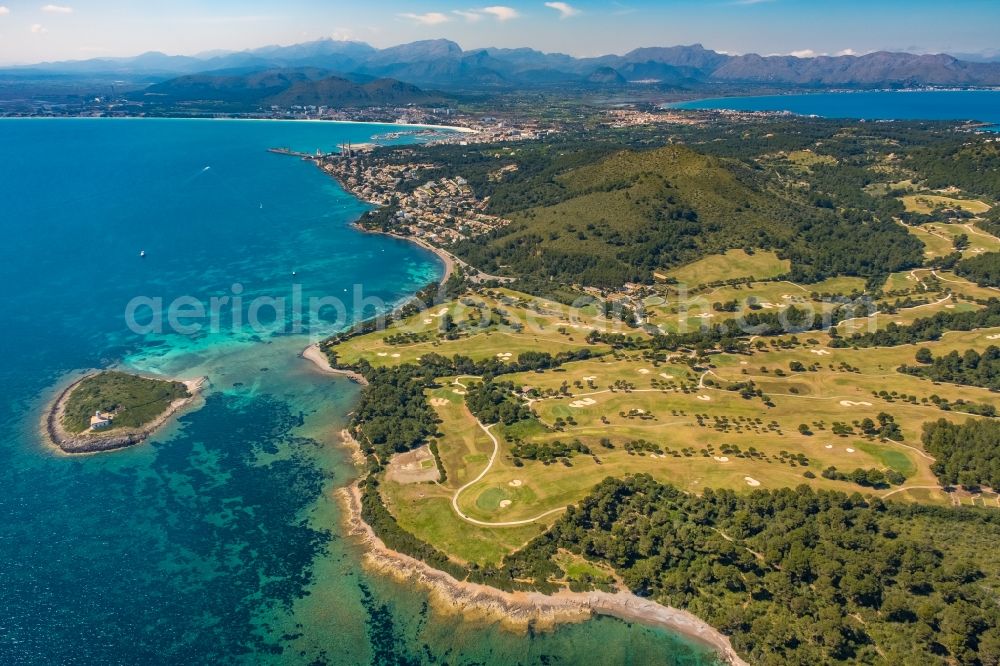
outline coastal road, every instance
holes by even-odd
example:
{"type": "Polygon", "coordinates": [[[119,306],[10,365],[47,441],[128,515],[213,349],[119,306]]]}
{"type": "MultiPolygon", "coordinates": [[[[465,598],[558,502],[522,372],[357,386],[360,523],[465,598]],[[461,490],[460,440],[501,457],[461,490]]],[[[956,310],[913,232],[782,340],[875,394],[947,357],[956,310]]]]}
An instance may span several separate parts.
{"type": "Polygon", "coordinates": [[[489,472],[499,452],[499,442],[491,430],[496,424],[486,426],[476,418],[477,425],[489,436],[493,444],[493,450],[486,467],[477,477],[457,490],[452,497],[452,506],[456,514],[465,521],[482,527],[509,527],[530,524],[542,518],[565,510],[564,506],[544,512],[531,518],[513,521],[493,522],[485,522],[469,517],[458,507],[458,499],[462,492],[478,482],[489,472]]]}

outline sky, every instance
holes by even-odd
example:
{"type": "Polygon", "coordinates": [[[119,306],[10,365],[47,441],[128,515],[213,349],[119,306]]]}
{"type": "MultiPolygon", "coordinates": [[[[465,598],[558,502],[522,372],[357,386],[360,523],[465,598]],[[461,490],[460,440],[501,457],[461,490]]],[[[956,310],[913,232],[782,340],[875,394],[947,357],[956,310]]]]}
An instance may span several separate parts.
{"type": "Polygon", "coordinates": [[[0,65],[132,55],[152,50],[186,55],[215,50],[239,50],[272,44],[291,44],[325,37],[358,40],[382,47],[423,39],[449,38],[467,49],[490,46],[532,48],[581,56],[626,52],[637,47],[700,43],[721,52],[804,55],[872,52],[876,50],[963,53],[996,52],[1000,45],[1000,0],[783,0],[489,0],[485,2],[441,0],[79,0],[0,0],[0,65]]]}

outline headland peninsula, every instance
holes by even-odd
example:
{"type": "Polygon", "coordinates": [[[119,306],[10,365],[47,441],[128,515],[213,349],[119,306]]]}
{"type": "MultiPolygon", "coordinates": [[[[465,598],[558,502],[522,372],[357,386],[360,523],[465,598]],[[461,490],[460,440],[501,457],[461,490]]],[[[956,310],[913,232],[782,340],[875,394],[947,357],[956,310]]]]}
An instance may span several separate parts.
{"type": "MultiPolygon", "coordinates": [[[[707,640],[732,663],[877,662],[880,655],[918,658],[941,651],[922,631],[948,633],[942,618],[905,622],[891,603],[913,609],[928,595],[943,613],[959,599],[986,603],[969,578],[955,598],[943,563],[968,557],[982,524],[994,525],[1000,500],[988,460],[999,444],[994,373],[1000,352],[1000,294],[991,269],[1000,253],[996,209],[1000,189],[976,180],[972,162],[995,149],[993,136],[970,133],[965,124],[896,123],[891,126],[771,115],[693,116],[690,123],[650,123],[502,145],[476,143],[394,147],[310,157],[348,190],[377,207],[357,221],[365,229],[412,239],[454,259],[449,274],[379,321],[367,321],[312,346],[305,356],[321,367],[365,380],[344,439],[364,462],[364,477],[343,495],[353,528],[368,546],[370,566],[432,587],[443,606],[513,626],[577,620],[603,610],[707,640]],[[927,588],[911,588],[895,552],[928,551],[931,559],[916,566],[927,588]],[[864,173],[856,184],[833,177],[846,163],[864,173]],[[966,166],[939,173],[935,150],[966,166]],[[775,153],[774,137],[798,137],[775,153]],[[802,194],[803,180],[823,194],[802,194]]],[[[984,627],[1000,619],[990,604],[984,627]]]]}

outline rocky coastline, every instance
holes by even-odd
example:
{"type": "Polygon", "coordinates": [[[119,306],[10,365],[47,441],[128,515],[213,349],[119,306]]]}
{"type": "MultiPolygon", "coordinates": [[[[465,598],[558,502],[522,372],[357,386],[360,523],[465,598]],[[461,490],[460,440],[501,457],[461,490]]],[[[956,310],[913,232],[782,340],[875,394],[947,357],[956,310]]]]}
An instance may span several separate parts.
{"type": "Polygon", "coordinates": [[[461,581],[412,557],[389,549],[362,518],[360,488],[356,481],[352,486],[338,489],[337,494],[344,508],[344,520],[348,533],[358,538],[365,548],[364,564],[374,572],[392,577],[402,583],[419,585],[428,590],[433,607],[440,612],[461,615],[465,620],[498,623],[508,631],[523,632],[551,629],[559,624],[585,621],[597,615],[608,615],[627,621],[666,629],[683,635],[715,650],[725,662],[734,666],[749,666],[733,649],[729,638],[694,615],[686,611],[665,606],[625,591],[614,592],[560,592],[550,595],[534,592],[508,592],[484,585],[461,581]]]}
{"type": "Polygon", "coordinates": [[[70,455],[100,453],[130,447],[142,442],[168,422],[173,415],[194,401],[207,382],[207,378],[183,381],[189,393],[188,397],[172,401],[167,409],[150,422],[139,428],[120,429],[102,433],[68,433],[62,425],[62,421],[68,399],[76,387],[94,373],[88,373],[65,388],[50,404],[43,414],[42,433],[46,441],[59,452],[70,455]]]}

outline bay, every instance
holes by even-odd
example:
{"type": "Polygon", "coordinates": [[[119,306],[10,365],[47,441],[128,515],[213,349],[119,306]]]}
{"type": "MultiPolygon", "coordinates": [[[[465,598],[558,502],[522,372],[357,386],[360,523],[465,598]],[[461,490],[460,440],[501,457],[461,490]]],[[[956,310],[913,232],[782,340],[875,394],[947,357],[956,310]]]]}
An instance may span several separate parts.
{"type": "Polygon", "coordinates": [[[87,663],[467,664],[562,663],[705,664],[715,659],[705,649],[667,632],[606,618],[525,637],[431,612],[425,593],[364,572],[358,547],[342,534],[334,489],[350,482],[356,472],[335,440],[358,394],[355,385],[320,374],[296,354],[310,341],[378,308],[386,308],[439,276],[442,269],[434,256],[406,242],[356,231],[349,223],[367,208],[308,162],[266,152],[276,145],[307,152],[366,141],[399,126],[202,120],[0,119],[0,274],[4,288],[0,342],[7,355],[0,369],[0,664],[87,663]],[[68,458],[43,447],[38,432],[40,415],[57,388],[84,369],[112,365],[165,376],[207,376],[211,382],[202,404],[140,446],[109,454],[68,458]],[[302,298],[337,297],[345,312],[270,312],[256,329],[233,321],[234,306],[216,327],[202,325],[187,333],[130,326],[125,313],[136,298],[167,304],[233,296],[293,300],[297,290],[302,298]],[[294,324],[304,320],[307,331],[295,333],[294,324]]]}
{"type": "Polygon", "coordinates": [[[723,109],[745,111],[786,111],[800,115],[814,115],[823,117],[880,120],[970,120],[991,124],[992,129],[1000,129],[1000,90],[915,90],[911,91],[850,91],[761,96],[734,97],[703,99],[672,104],[671,108],[690,109],[723,109]]]}

